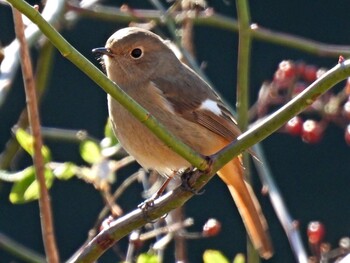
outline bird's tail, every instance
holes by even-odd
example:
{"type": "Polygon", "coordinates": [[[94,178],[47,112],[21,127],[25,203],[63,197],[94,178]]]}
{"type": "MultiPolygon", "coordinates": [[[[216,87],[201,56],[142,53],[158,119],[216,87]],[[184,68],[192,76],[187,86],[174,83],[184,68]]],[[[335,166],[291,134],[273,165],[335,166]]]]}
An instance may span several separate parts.
{"type": "Polygon", "coordinates": [[[231,194],[236,204],[250,238],[254,246],[258,251],[261,257],[267,259],[271,257],[273,253],[273,249],[270,240],[267,223],[257,199],[251,187],[244,179],[244,169],[239,156],[228,163],[218,171],[218,174],[228,187],[231,194]]]}

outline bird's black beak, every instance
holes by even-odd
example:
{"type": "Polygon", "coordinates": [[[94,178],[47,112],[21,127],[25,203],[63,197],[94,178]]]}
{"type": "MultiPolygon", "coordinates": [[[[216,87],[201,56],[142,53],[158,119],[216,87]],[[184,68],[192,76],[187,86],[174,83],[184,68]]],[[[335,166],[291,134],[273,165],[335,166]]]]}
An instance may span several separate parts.
{"type": "Polygon", "coordinates": [[[106,55],[111,56],[112,53],[111,53],[109,49],[104,47],[99,47],[101,48],[96,48],[92,49],[92,53],[96,55],[106,55]]]}

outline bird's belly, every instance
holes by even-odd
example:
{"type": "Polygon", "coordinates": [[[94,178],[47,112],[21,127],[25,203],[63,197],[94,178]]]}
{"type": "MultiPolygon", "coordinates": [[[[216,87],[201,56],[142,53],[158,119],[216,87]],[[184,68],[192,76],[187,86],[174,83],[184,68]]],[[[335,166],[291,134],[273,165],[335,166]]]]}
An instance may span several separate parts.
{"type": "Polygon", "coordinates": [[[114,105],[109,108],[110,112],[110,117],[112,121],[114,131],[119,141],[125,150],[136,159],[138,163],[146,169],[153,169],[164,175],[170,175],[172,172],[184,169],[190,166],[188,162],[180,156],[174,152],[162,142],[138,120],[123,108],[119,105],[114,105]],[[111,114],[112,110],[114,114],[111,114]]]}
{"type": "MultiPolygon", "coordinates": [[[[113,125],[113,129],[121,144],[129,154],[133,156],[143,168],[157,170],[159,173],[169,175],[175,171],[183,170],[190,167],[190,163],[176,153],[168,146],[160,140],[145,126],[118,103],[109,101],[109,112],[113,125]]],[[[186,120],[180,117],[170,116],[169,113],[163,112],[163,115],[159,114],[155,117],[177,137],[198,152],[204,155],[210,155],[221,149],[223,146],[218,145],[218,136],[207,129],[199,125],[186,120]]]]}

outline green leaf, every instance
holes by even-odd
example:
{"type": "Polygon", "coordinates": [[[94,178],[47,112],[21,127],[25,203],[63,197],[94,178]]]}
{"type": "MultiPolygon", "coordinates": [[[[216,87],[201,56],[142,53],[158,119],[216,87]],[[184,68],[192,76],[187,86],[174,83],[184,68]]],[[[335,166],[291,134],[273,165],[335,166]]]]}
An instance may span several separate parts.
{"type": "Polygon", "coordinates": [[[214,250],[206,250],[203,255],[203,262],[206,263],[229,263],[229,261],[220,251],[214,250]]]}
{"type": "Polygon", "coordinates": [[[99,161],[100,160],[102,156],[101,154],[101,150],[98,144],[90,140],[84,140],[80,145],[80,152],[82,159],[88,163],[92,164],[99,161]]]}
{"type": "MultiPolygon", "coordinates": [[[[28,133],[23,129],[22,128],[18,128],[15,132],[15,136],[18,142],[23,149],[29,154],[33,157],[34,153],[34,149],[33,144],[34,140],[33,136],[28,133]]],[[[44,158],[45,162],[49,162],[51,158],[51,154],[49,148],[43,145],[41,151],[44,158]]]]}
{"type": "MultiPolygon", "coordinates": [[[[12,188],[9,198],[12,203],[16,204],[20,204],[28,202],[35,200],[39,198],[39,186],[35,178],[35,171],[33,166],[32,168],[32,172],[30,173],[28,172],[27,176],[22,179],[22,180],[15,183],[12,188]]],[[[48,169],[45,169],[45,173],[46,185],[48,189],[52,186],[54,177],[52,171],[48,169]]]]}
{"type": "Polygon", "coordinates": [[[106,123],[104,133],[105,137],[110,139],[110,146],[118,144],[118,140],[115,135],[112,128],[112,123],[109,117],[106,123]]]}
{"type": "Polygon", "coordinates": [[[68,162],[64,162],[66,163],[59,164],[53,171],[53,173],[58,179],[63,180],[68,180],[76,174],[78,168],[74,163],[68,162]]]}
{"type": "Polygon", "coordinates": [[[158,259],[156,255],[152,253],[143,253],[139,255],[137,259],[136,263],[158,263],[158,259]]]}

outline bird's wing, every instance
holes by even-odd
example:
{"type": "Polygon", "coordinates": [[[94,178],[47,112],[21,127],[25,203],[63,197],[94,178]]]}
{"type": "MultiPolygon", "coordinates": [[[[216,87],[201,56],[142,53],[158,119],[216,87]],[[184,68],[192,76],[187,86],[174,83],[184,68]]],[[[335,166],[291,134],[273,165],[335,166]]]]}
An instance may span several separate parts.
{"type": "Polygon", "coordinates": [[[153,85],[158,89],[165,100],[172,106],[175,114],[179,115],[185,119],[201,125],[224,138],[228,141],[232,141],[241,133],[233,116],[219,97],[209,85],[192,71],[186,68],[182,74],[183,78],[179,78],[168,76],[165,78],[157,78],[152,80],[153,85]]]}

